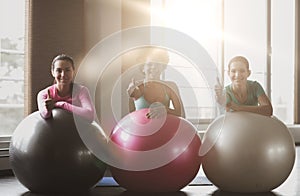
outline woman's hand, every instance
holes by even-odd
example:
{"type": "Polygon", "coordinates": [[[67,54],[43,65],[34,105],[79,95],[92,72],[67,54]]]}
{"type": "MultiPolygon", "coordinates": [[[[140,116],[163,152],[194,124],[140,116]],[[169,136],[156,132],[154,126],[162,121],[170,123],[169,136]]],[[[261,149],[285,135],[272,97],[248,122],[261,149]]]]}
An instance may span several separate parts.
{"type": "Polygon", "coordinates": [[[146,115],[147,118],[159,118],[163,117],[167,115],[167,111],[166,106],[159,102],[154,102],[154,103],[150,105],[149,110],[149,111],[146,115]]]}
{"type": "Polygon", "coordinates": [[[51,98],[50,89],[48,89],[47,94],[47,98],[44,103],[45,106],[48,111],[50,111],[54,108],[55,104],[55,101],[51,98]]]}
{"type": "Polygon", "coordinates": [[[217,83],[214,88],[217,102],[222,105],[224,105],[226,101],[226,98],[224,92],[224,88],[219,79],[218,77],[217,79],[217,83]]]}
{"type": "Polygon", "coordinates": [[[226,107],[227,111],[241,111],[240,108],[241,107],[233,102],[231,102],[227,104],[226,107]]]}
{"type": "Polygon", "coordinates": [[[140,93],[140,88],[138,87],[140,84],[139,82],[135,81],[135,80],[133,77],[132,79],[128,86],[127,90],[127,94],[131,97],[135,96],[132,94],[136,93],[140,93]]]}

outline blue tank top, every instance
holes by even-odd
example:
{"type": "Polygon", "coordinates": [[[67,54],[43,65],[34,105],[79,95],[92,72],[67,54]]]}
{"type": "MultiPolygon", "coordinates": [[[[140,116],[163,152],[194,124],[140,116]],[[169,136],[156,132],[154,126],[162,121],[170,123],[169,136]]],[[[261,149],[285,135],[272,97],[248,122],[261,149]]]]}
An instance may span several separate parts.
{"type": "MultiPolygon", "coordinates": [[[[135,100],[134,99],[135,109],[138,110],[146,108],[149,108],[152,103],[149,103],[145,98],[143,94],[142,96],[135,100]]],[[[162,88],[164,88],[165,96],[164,100],[161,103],[166,106],[169,107],[169,104],[170,100],[169,96],[166,91],[165,86],[162,88]]]]}

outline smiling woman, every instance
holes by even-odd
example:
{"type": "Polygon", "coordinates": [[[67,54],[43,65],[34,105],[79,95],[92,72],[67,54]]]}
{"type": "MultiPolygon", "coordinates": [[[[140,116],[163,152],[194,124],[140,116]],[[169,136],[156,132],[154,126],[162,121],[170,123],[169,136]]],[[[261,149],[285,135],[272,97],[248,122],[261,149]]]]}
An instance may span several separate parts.
{"type": "Polygon", "coordinates": [[[91,100],[89,92],[87,88],[81,85],[77,84],[73,82],[75,75],[75,68],[73,59],[71,57],[64,54],[62,54],[55,57],[52,62],[51,67],[51,72],[54,79],[54,84],[44,89],[39,92],[37,97],[38,103],[38,108],[42,117],[46,119],[52,117],[52,110],[55,108],[61,108],[78,115],[82,117],[91,122],[95,119],[95,109],[91,100]]]}
{"type": "MultiPolygon", "coordinates": [[[[164,113],[171,114],[178,116],[185,117],[185,113],[183,109],[182,101],[176,83],[169,81],[165,81],[161,80],[161,76],[167,66],[169,59],[169,55],[167,51],[163,49],[155,48],[149,51],[149,54],[141,61],[144,61],[141,66],[142,71],[144,74],[144,80],[137,81],[133,78],[127,90],[128,94],[134,101],[134,107],[129,109],[131,112],[135,110],[146,108],[150,108],[150,112],[146,114],[148,118],[156,118],[164,113]]],[[[129,107],[133,105],[129,103],[129,107]]]]}
{"type": "Polygon", "coordinates": [[[242,111],[251,112],[267,116],[271,116],[273,112],[272,104],[267,96],[264,91],[261,85],[256,81],[252,81],[248,80],[249,75],[250,77],[251,72],[249,68],[249,62],[245,57],[241,56],[236,56],[229,61],[228,68],[228,75],[232,83],[225,88],[226,96],[223,96],[223,89],[221,85],[217,85],[216,89],[216,94],[218,101],[222,104],[225,104],[221,102],[226,102],[226,111],[242,111]]]}

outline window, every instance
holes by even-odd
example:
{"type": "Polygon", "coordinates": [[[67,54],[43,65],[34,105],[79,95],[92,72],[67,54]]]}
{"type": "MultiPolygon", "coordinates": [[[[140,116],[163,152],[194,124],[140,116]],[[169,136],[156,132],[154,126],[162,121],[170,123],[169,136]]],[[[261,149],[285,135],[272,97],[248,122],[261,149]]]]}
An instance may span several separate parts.
{"type": "MultiPolygon", "coordinates": [[[[204,0],[188,0],[184,1],[180,0],[152,0],[151,21],[151,25],[164,26],[176,30],[188,35],[203,46],[217,65],[219,60],[221,31],[220,26],[221,19],[220,10],[220,0],[212,0],[208,1],[204,0]]],[[[183,57],[186,54],[180,55],[173,52],[169,52],[170,58],[170,62],[165,74],[165,80],[174,80],[178,85],[185,109],[187,119],[197,124],[216,118],[216,106],[214,98],[212,96],[213,89],[209,88],[205,81],[207,76],[196,70],[194,65],[188,60],[183,57]],[[175,69],[182,77],[177,77],[180,75],[174,75],[175,69]],[[191,95],[204,95],[202,96],[196,96],[196,98],[191,97],[191,95]]]]}
{"type": "MultiPolygon", "coordinates": [[[[295,18],[295,4],[294,0],[280,0],[276,1],[268,0],[199,0],[189,0],[185,1],[177,0],[152,0],[151,24],[175,29],[188,35],[197,41],[206,49],[224,77],[224,85],[230,84],[227,75],[227,63],[233,56],[240,55],[246,56],[250,63],[250,67],[252,72],[250,80],[256,80],[261,83],[271,100],[274,110],[274,115],[286,123],[293,124],[294,112],[294,70],[295,18]]],[[[205,112],[211,106],[207,100],[192,103],[185,95],[186,87],[182,81],[175,79],[180,89],[182,98],[185,105],[188,119],[197,119],[199,116],[195,116],[195,110],[201,111],[200,118],[214,118],[213,114],[205,112]]],[[[177,55],[171,54],[171,64],[183,73],[188,76],[190,84],[190,88],[199,89],[201,80],[194,79],[192,67],[188,62],[182,63],[177,55]]],[[[172,79],[172,73],[167,70],[165,75],[165,79],[172,79]]]]}
{"type": "Polygon", "coordinates": [[[294,78],[295,40],[295,0],[278,0],[276,1],[272,1],[272,9],[271,42],[272,47],[271,64],[271,97],[274,109],[274,114],[283,121],[289,124],[294,124],[294,118],[294,78]]]}
{"type": "Polygon", "coordinates": [[[0,3],[0,52],[0,116],[1,119],[0,124],[0,136],[7,135],[11,135],[18,124],[24,118],[24,47],[25,25],[25,0],[1,0],[0,3]]]}

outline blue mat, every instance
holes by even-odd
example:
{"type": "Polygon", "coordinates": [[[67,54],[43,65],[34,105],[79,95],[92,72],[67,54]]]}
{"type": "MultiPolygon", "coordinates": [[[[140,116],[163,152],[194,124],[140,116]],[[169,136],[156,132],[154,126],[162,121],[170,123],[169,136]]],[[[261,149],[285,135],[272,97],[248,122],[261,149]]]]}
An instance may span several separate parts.
{"type": "Polygon", "coordinates": [[[196,176],[189,185],[190,186],[202,186],[209,185],[213,185],[207,178],[206,176],[196,176]]]}
{"type": "Polygon", "coordinates": [[[112,178],[114,177],[104,177],[95,185],[98,186],[103,186],[103,187],[107,186],[111,187],[118,186],[120,185],[112,178]]]}
{"type": "MultiPolygon", "coordinates": [[[[96,186],[109,187],[116,187],[120,185],[112,178],[114,177],[103,177],[97,184],[96,186]]],[[[193,180],[189,185],[190,186],[199,186],[212,185],[212,183],[204,176],[196,176],[193,180]]]]}

